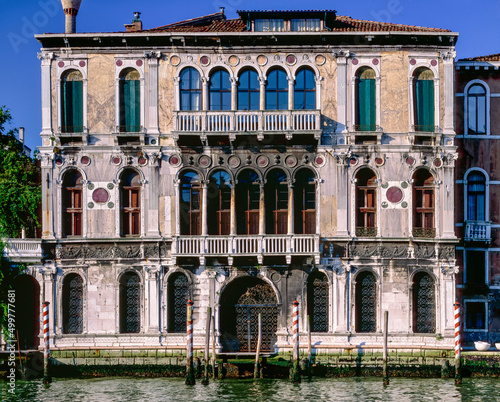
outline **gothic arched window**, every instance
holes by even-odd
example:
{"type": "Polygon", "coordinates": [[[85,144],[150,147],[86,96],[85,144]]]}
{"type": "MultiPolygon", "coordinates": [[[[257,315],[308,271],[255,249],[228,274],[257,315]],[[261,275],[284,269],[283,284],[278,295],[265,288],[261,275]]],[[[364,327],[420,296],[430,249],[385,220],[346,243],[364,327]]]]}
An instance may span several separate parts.
{"type": "Polygon", "coordinates": [[[189,284],[186,275],[179,273],[173,273],[168,280],[168,328],[169,332],[186,332],[187,305],[189,292],[189,284]]]}
{"type": "Polygon", "coordinates": [[[430,275],[424,272],[416,274],[413,281],[413,331],[416,333],[435,333],[435,316],[436,312],[435,305],[435,286],[434,281],[430,275]]]}
{"type": "Polygon", "coordinates": [[[329,289],[328,280],[325,274],[319,272],[315,272],[309,276],[308,280],[307,295],[307,310],[309,317],[312,332],[328,332],[329,318],[329,289]]]}
{"type": "Polygon", "coordinates": [[[73,273],[68,275],[63,279],[62,294],[63,332],[66,334],[81,334],[83,331],[83,281],[80,275],[73,273]]]}
{"type": "Polygon", "coordinates": [[[356,296],[356,332],[376,332],[377,316],[377,288],[375,276],[370,272],[362,272],[357,276],[355,288],[356,296]]]}
{"type": "Polygon", "coordinates": [[[140,296],[141,292],[140,285],[140,278],[135,272],[125,272],[120,279],[120,287],[119,291],[120,295],[120,333],[139,333],[141,328],[140,305],[140,296]]]}

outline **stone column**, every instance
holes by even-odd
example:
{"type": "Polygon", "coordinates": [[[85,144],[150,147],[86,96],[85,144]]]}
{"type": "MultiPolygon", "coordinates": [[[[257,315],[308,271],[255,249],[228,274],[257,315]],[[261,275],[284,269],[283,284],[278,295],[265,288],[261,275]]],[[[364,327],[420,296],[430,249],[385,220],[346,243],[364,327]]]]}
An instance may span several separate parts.
{"type": "Polygon", "coordinates": [[[180,223],[181,217],[180,217],[181,185],[181,180],[174,180],[175,202],[175,235],[178,236],[181,234],[180,223]]]}
{"type": "Polygon", "coordinates": [[[231,191],[230,212],[230,235],[236,235],[237,233],[236,211],[236,192],[235,185],[236,183],[232,181],[231,184],[231,191]]]}
{"type": "Polygon", "coordinates": [[[288,206],[287,227],[287,234],[289,235],[293,235],[294,233],[294,190],[293,185],[292,183],[288,183],[288,206]]]}
{"type": "Polygon", "coordinates": [[[158,280],[161,270],[161,266],[145,266],[146,286],[146,294],[147,300],[146,309],[146,332],[152,334],[158,333],[159,329],[159,314],[160,308],[159,287],[158,280]]]}
{"type": "MultiPolygon", "coordinates": [[[[442,235],[445,238],[455,238],[455,220],[454,213],[455,209],[454,198],[454,181],[455,161],[459,155],[450,153],[451,154],[446,155],[446,161],[444,162],[443,175],[443,184],[437,187],[435,191],[439,191],[440,198],[442,199],[441,206],[436,204],[436,213],[438,217],[440,216],[441,221],[442,235]],[[439,209],[442,208],[442,213],[439,214],[439,209]]],[[[439,234],[439,228],[436,224],[436,229],[439,234]]]]}
{"type": "Polygon", "coordinates": [[[205,77],[201,77],[202,85],[202,100],[203,98],[202,106],[202,110],[206,111],[209,110],[209,79],[205,77]]]}
{"type": "Polygon", "coordinates": [[[337,60],[337,126],[336,133],[343,133],[347,132],[347,90],[348,86],[347,81],[347,61],[350,54],[349,51],[342,50],[335,53],[337,60]]]}
{"type": "Polygon", "coordinates": [[[264,183],[261,183],[260,188],[259,210],[259,235],[264,235],[266,230],[265,225],[265,210],[264,189],[264,183]]]}
{"type": "Polygon", "coordinates": [[[265,110],[266,108],[265,90],[266,82],[266,78],[264,77],[259,77],[260,89],[260,110],[265,110]]]}
{"type": "Polygon", "coordinates": [[[153,152],[147,155],[149,162],[149,187],[148,205],[147,224],[147,235],[153,237],[160,237],[159,226],[159,162],[162,156],[161,151],[159,152],[153,152]]]}
{"type": "Polygon", "coordinates": [[[349,172],[348,167],[348,157],[341,155],[336,157],[337,163],[337,192],[336,190],[337,198],[337,236],[342,236],[346,237],[349,236],[349,225],[350,211],[348,207],[350,194],[349,189],[349,183],[348,176],[349,172]]]}
{"type": "MultiPolygon", "coordinates": [[[[174,92],[175,96],[174,103],[174,109],[175,111],[179,111],[180,109],[180,79],[179,77],[175,77],[173,78],[174,84],[174,92]]],[[[174,124],[174,130],[176,129],[175,125],[175,121],[174,124]]]]}
{"type": "MultiPolygon", "coordinates": [[[[49,136],[53,134],[52,119],[52,105],[51,82],[51,65],[54,54],[52,53],[38,53],[38,57],[41,61],[41,90],[42,102],[41,100],[42,108],[42,129],[41,136],[45,135],[49,136]]],[[[43,143],[44,146],[51,145],[43,143]]]]}
{"type": "Polygon", "coordinates": [[[202,191],[202,212],[201,216],[202,222],[202,229],[201,233],[204,237],[208,235],[208,224],[207,220],[208,214],[208,182],[204,180],[201,187],[202,191]]]}
{"type": "MultiPolygon", "coordinates": [[[[455,89],[454,80],[455,75],[454,72],[454,60],[456,56],[456,52],[442,52],[441,55],[444,63],[445,97],[445,110],[443,134],[455,136],[454,123],[454,110],[455,94],[454,87],[455,89]]],[[[451,140],[449,144],[444,142],[444,145],[453,145],[452,141],[451,140]]]]}
{"type": "Polygon", "coordinates": [[[235,111],[238,109],[237,102],[237,90],[238,78],[236,77],[232,77],[230,78],[231,86],[231,110],[235,111]]]}
{"type": "Polygon", "coordinates": [[[153,52],[149,54],[148,63],[149,67],[148,94],[149,92],[148,102],[148,115],[147,134],[159,134],[158,107],[158,66],[159,58],[161,58],[161,53],[159,52],[155,53],[153,52]]]}
{"type": "Polygon", "coordinates": [[[51,153],[40,153],[37,158],[41,160],[41,177],[42,199],[42,239],[55,239],[55,230],[54,223],[55,223],[53,206],[54,190],[57,183],[52,179],[53,175],[52,168],[54,155],[51,153]]]}
{"type": "Polygon", "coordinates": [[[294,108],[294,77],[292,76],[287,76],[288,84],[288,108],[289,110],[293,110],[294,108]]]}
{"type": "MultiPolygon", "coordinates": [[[[56,299],[55,283],[57,271],[55,264],[51,261],[46,263],[40,268],[40,272],[43,276],[43,280],[41,298],[40,305],[42,305],[42,301],[48,301],[52,307],[49,310],[49,316],[50,332],[54,335],[61,333],[57,330],[57,326],[56,319],[58,312],[57,308],[60,304],[56,299]]],[[[53,337],[50,343],[51,347],[55,346],[54,339],[53,337]]],[[[40,329],[43,331],[43,328],[40,329]]]]}

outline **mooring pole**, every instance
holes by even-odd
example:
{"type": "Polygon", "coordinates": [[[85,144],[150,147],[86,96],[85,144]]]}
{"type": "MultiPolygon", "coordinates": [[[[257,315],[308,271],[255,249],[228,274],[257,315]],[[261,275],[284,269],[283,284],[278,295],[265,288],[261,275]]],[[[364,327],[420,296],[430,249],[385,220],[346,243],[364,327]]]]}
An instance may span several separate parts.
{"type": "Polygon", "coordinates": [[[292,375],[292,381],[295,383],[299,383],[301,380],[300,375],[299,352],[299,312],[298,308],[299,304],[297,300],[294,300],[293,303],[293,353],[292,360],[293,358],[292,375]]]}
{"type": "Polygon", "coordinates": [[[385,386],[389,385],[388,364],[388,311],[384,311],[384,321],[383,344],[383,385],[385,386]]]}
{"type": "Polygon", "coordinates": [[[254,379],[260,378],[260,368],[259,363],[261,346],[262,334],[262,315],[260,312],[258,315],[258,337],[256,353],[255,359],[254,370],[254,379]]]}
{"type": "Polygon", "coordinates": [[[215,313],[214,311],[214,316],[212,316],[212,331],[213,335],[212,340],[212,374],[214,380],[216,377],[216,350],[215,331],[215,313]]]}
{"type": "Polygon", "coordinates": [[[311,332],[311,324],[310,315],[307,315],[307,319],[308,343],[308,368],[307,366],[308,372],[308,377],[311,378],[312,374],[312,351],[311,332]]]}
{"type": "Polygon", "coordinates": [[[50,346],[49,317],[49,302],[44,300],[43,305],[43,321],[44,343],[44,372],[43,383],[47,384],[52,382],[52,379],[50,375],[50,346]]]}
{"type": "Polygon", "coordinates": [[[193,303],[190,299],[187,303],[187,351],[186,382],[185,380],[186,385],[195,385],[195,378],[193,356],[193,316],[192,318],[193,310],[193,303]]]}
{"type": "Polygon", "coordinates": [[[206,335],[205,350],[204,373],[204,377],[202,383],[204,385],[208,385],[209,383],[209,375],[208,371],[209,359],[210,334],[211,318],[211,307],[207,307],[207,312],[206,335]]]}
{"type": "Polygon", "coordinates": [[[455,325],[455,384],[458,385],[462,384],[461,361],[461,332],[460,309],[460,305],[457,301],[455,304],[454,302],[455,314],[455,321],[454,319],[455,325]]]}

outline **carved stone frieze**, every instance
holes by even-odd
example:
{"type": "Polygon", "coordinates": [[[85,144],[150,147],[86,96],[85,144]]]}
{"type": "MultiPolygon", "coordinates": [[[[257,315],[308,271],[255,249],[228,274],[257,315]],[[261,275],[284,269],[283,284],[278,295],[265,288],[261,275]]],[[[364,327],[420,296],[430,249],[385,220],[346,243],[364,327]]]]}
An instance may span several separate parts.
{"type": "Polygon", "coordinates": [[[408,256],[408,245],[400,244],[390,244],[388,245],[384,245],[380,247],[380,256],[383,258],[407,258],[408,256]]]}
{"type": "Polygon", "coordinates": [[[159,258],[160,254],[159,244],[152,244],[150,245],[145,245],[144,248],[144,257],[147,258],[159,258]]]}
{"type": "Polygon", "coordinates": [[[414,249],[415,257],[416,258],[435,258],[435,247],[432,245],[421,245],[417,244],[414,249]]]}
{"type": "Polygon", "coordinates": [[[139,258],[141,255],[141,247],[139,246],[128,245],[128,246],[121,247],[117,246],[115,249],[115,258],[139,258]]]}
{"type": "Polygon", "coordinates": [[[438,257],[440,259],[447,259],[445,260],[455,259],[455,247],[453,246],[443,246],[439,248],[438,257]]]}
{"type": "Polygon", "coordinates": [[[353,244],[349,246],[349,253],[351,257],[375,257],[379,256],[378,251],[378,245],[368,244],[353,244]]]}

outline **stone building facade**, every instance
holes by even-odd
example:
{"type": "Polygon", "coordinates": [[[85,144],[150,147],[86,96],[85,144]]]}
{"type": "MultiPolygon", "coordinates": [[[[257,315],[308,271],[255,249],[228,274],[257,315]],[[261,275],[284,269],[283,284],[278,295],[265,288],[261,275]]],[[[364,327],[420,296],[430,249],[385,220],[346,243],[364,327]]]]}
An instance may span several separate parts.
{"type": "Polygon", "coordinates": [[[500,341],[500,240],[499,236],[500,222],[499,209],[500,191],[500,167],[498,163],[500,148],[500,72],[500,55],[493,55],[459,60],[456,64],[456,124],[459,159],[456,168],[456,197],[457,201],[456,216],[457,236],[462,240],[457,249],[457,261],[460,268],[460,274],[457,278],[457,292],[463,308],[465,340],[469,342],[479,340],[496,342],[500,341]]]}
{"type": "Polygon", "coordinates": [[[194,303],[195,348],[203,345],[208,307],[214,311],[217,347],[223,352],[254,351],[257,313],[264,315],[264,350],[282,352],[291,346],[291,306],[295,298],[300,304],[300,329],[305,332],[310,315],[313,346],[319,350],[348,344],[380,347],[383,310],[389,310],[389,328],[394,346],[452,347],[455,286],[454,174],[456,155],[454,123],[454,50],[457,34],[445,30],[363,21],[336,15],[336,11],[240,11],[238,19],[227,19],[222,10],[214,14],[144,31],[138,15],[123,33],[39,34],[42,77],[42,132],[43,236],[46,259],[31,269],[41,299],[51,301],[53,343],[56,348],[152,347],[183,348],[185,344],[185,303],[189,297],[194,303]]]}

